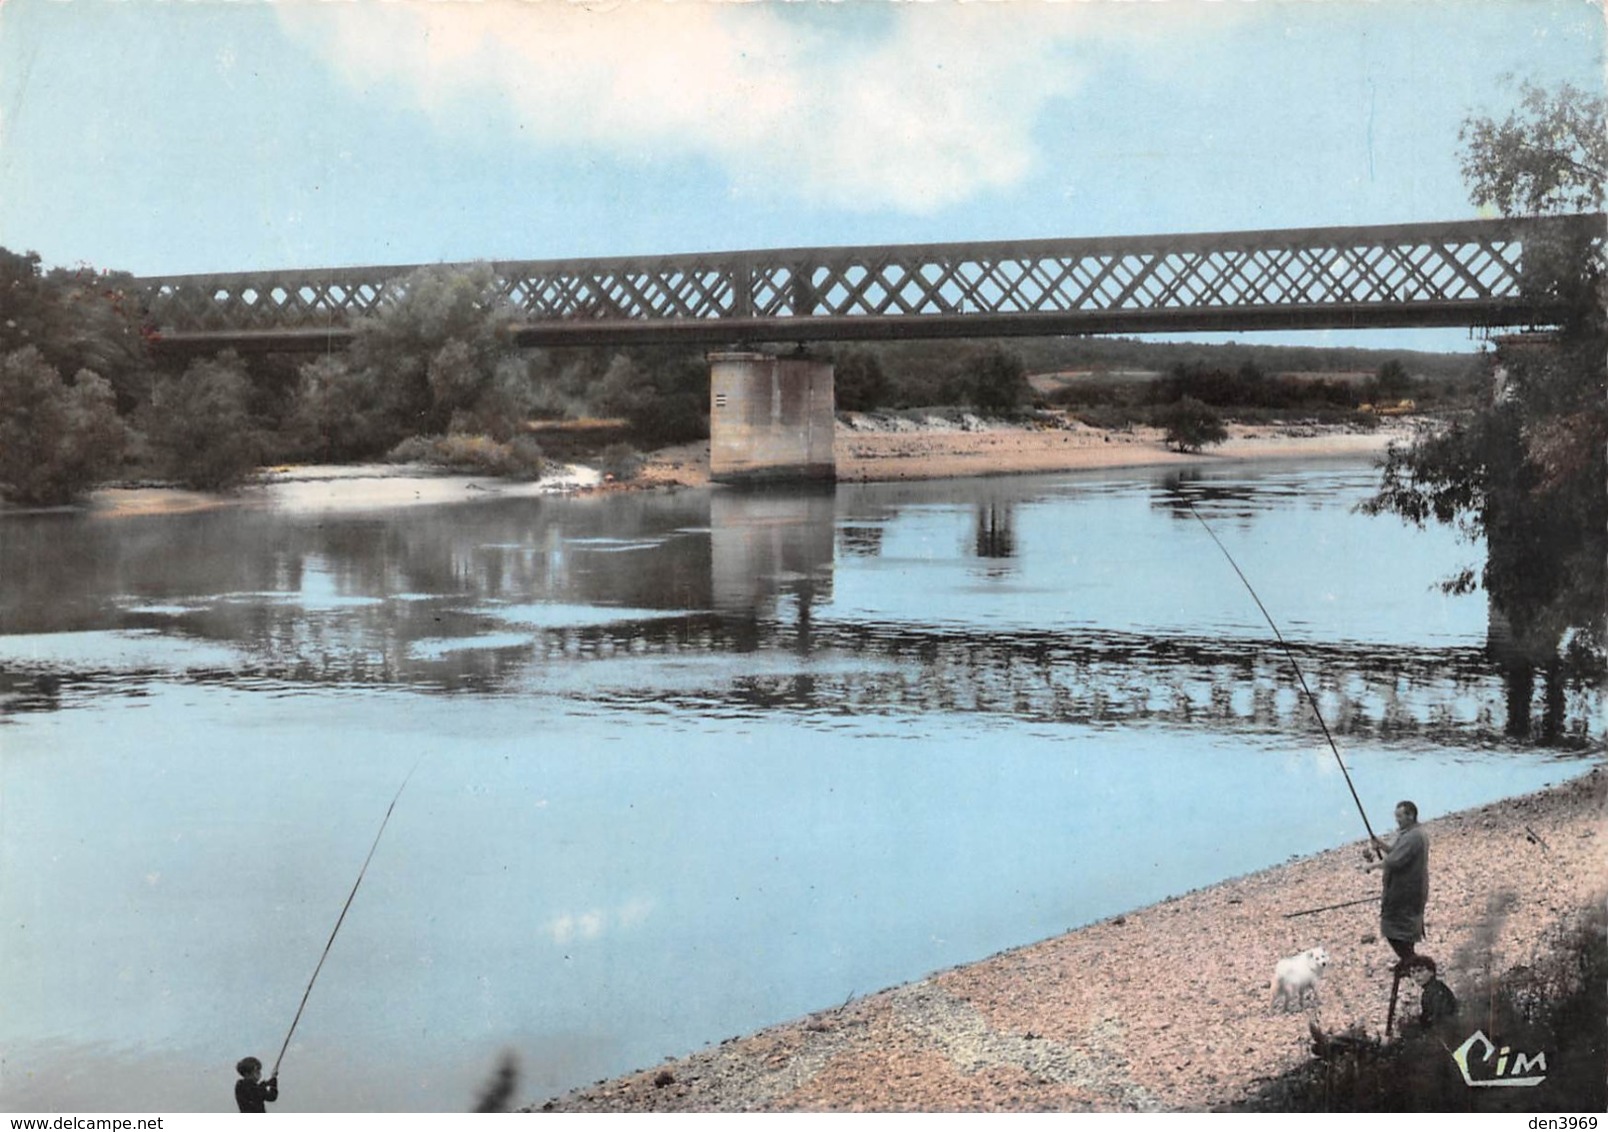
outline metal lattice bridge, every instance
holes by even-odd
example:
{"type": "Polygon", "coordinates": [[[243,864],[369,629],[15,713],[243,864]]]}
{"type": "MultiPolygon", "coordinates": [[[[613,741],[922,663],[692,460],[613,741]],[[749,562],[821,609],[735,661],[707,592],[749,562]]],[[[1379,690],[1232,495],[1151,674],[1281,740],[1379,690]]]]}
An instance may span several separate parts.
{"type": "MultiPolygon", "coordinates": [[[[667,342],[714,345],[772,342],[1325,328],[1545,326],[1562,314],[1555,299],[1539,284],[1537,265],[1560,250],[1603,249],[1605,217],[1596,214],[1543,218],[1133,237],[825,248],[491,263],[500,293],[517,313],[521,343],[548,346],[667,342]]],[[[322,350],[345,341],[357,321],[392,302],[416,265],[176,276],[138,280],[159,343],[172,349],[322,350]]]]}

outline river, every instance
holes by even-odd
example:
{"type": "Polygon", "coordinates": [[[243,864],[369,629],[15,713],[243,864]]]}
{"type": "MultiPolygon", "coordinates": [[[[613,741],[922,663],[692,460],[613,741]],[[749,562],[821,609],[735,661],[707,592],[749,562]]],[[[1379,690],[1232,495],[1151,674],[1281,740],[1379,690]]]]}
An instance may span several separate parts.
{"type": "MultiPolygon", "coordinates": [[[[1487,659],[1484,597],[1445,595],[1436,583],[1480,554],[1448,533],[1355,512],[1378,475],[1366,463],[1345,462],[850,486],[812,493],[679,491],[366,510],[289,509],[262,502],[183,516],[11,515],[0,518],[0,1108],[16,1111],[228,1110],[237,1057],[272,1061],[393,797],[405,786],[284,1058],[282,1111],[463,1110],[506,1053],[519,1069],[518,1099],[535,1100],[1216,881],[1362,836],[1346,784],[1257,606],[1184,501],[1212,524],[1297,652],[1377,829],[1400,797],[1417,799],[1425,819],[1567,777],[1570,756],[1511,735],[1526,710],[1487,659]]],[[[1601,740],[1603,713],[1590,688],[1568,688],[1558,722],[1575,745],[1601,740]]]]}

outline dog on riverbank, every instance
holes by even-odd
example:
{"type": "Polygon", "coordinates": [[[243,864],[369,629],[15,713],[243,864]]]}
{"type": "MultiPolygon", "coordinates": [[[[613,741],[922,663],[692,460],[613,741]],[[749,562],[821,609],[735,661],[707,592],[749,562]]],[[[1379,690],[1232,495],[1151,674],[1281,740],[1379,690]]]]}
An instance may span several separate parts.
{"type": "Polygon", "coordinates": [[[1327,951],[1319,945],[1294,956],[1280,959],[1276,965],[1272,984],[1273,990],[1272,1009],[1298,1009],[1304,1006],[1306,997],[1309,992],[1315,1005],[1318,998],[1318,981],[1329,961],[1327,951]]]}

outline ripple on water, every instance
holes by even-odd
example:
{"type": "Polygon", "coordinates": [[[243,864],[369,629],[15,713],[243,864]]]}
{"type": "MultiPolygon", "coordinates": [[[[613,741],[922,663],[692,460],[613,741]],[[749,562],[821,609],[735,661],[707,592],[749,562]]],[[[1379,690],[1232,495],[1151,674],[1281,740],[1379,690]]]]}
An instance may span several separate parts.
{"type": "Polygon", "coordinates": [[[225,645],[176,637],[153,630],[95,630],[83,632],[0,635],[0,663],[29,667],[44,666],[70,670],[179,670],[238,666],[245,655],[242,650],[225,645]]]}
{"type": "Polygon", "coordinates": [[[529,634],[503,633],[493,633],[474,637],[418,639],[408,643],[408,654],[411,658],[421,660],[439,659],[451,653],[479,650],[490,650],[527,647],[535,644],[536,638],[529,634]]]}
{"type": "Polygon", "coordinates": [[[599,553],[617,553],[652,550],[662,546],[666,540],[661,538],[655,539],[633,539],[598,537],[577,537],[565,539],[565,545],[578,550],[599,553]]]}
{"type": "Polygon", "coordinates": [[[682,618],[687,617],[687,611],[557,603],[531,603],[481,607],[477,612],[491,620],[543,629],[581,628],[627,622],[640,622],[682,618]]]}

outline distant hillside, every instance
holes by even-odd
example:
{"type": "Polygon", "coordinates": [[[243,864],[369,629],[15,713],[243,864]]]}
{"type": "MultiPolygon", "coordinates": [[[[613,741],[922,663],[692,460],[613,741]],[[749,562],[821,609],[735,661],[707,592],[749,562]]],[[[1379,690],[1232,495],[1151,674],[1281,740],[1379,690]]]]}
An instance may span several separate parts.
{"type": "Polygon", "coordinates": [[[1162,374],[1176,365],[1199,365],[1233,371],[1248,361],[1267,374],[1296,373],[1375,373],[1386,361],[1398,360],[1414,378],[1438,381],[1472,380],[1483,373],[1478,355],[1389,350],[1266,345],[1148,342],[1130,338],[1098,337],[995,339],[881,343],[855,346],[873,352],[890,375],[903,375],[913,370],[942,368],[953,364],[955,356],[996,344],[1020,357],[1030,374],[1076,371],[1143,371],[1162,374]]]}
{"type": "MultiPolygon", "coordinates": [[[[1234,375],[1249,367],[1273,383],[1283,382],[1278,401],[1330,400],[1355,408],[1360,394],[1367,401],[1366,387],[1387,362],[1396,362],[1405,370],[1415,399],[1438,401],[1443,408],[1477,396],[1488,382],[1485,360],[1479,355],[1346,348],[1139,341],[1133,338],[1065,337],[843,344],[817,351],[838,364],[840,404],[845,389],[855,389],[859,407],[909,407],[962,404],[972,398],[968,365],[993,349],[1019,357],[1036,394],[1065,406],[1122,405],[1130,416],[1136,406],[1156,400],[1157,382],[1180,369],[1203,374],[1234,375]],[[1290,381],[1310,389],[1302,395],[1290,381]]],[[[1257,387],[1254,398],[1235,405],[1269,408],[1268,387],[1257,387]]]]}

